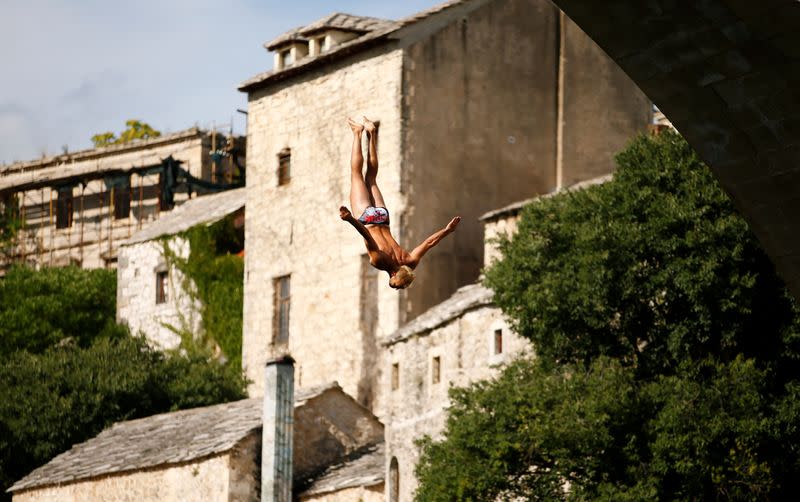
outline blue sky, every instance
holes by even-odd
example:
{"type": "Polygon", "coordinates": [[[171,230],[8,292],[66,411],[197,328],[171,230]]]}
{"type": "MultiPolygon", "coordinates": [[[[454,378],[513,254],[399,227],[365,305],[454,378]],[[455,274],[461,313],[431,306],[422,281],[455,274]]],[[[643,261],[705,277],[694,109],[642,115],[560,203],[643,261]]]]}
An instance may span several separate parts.
{"type": "Polygon", "coordinates": [[[90,147],[93,133],[108,131],[120,132],[128,118],[142,119],[163,132],[173,132],[193,126],[229,128],[232,118],[235,132],[244,133],[244,118],[234,110],[246,107],[246,96],[235,89],[242,80],[272,67],[272,57],[261,44],[287,30],[337,11],[394,19],[440,4],[440,0],[351,1],[195,0],[139,0],[132,2],[89,0],[2,0],[3,13],[0,19],[0,54],[2,61],[0,84],[0,163],[37,158],[43,154],[59,154],[65,144],[72,151],[90,147]]]}

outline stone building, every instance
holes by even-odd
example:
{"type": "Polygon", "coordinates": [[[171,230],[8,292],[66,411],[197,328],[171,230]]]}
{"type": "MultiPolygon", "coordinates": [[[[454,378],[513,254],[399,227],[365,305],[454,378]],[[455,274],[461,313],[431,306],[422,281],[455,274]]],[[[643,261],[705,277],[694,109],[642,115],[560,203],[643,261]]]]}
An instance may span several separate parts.
{"type": "MultiPolygon", "coordinates": [[[[17,482],[10,489],[14,502],[55,501],[64,502],[123,501],[148,502],[221,501],[228,502],[258,500],[262,484],[260,462],[262,447],[262,399],[247,399],[236,402],[157,415],[115,424],[92,439],[74,446],[17,482]]],[[[294,481],[297,498],[303,501],[341,500],[375,502],[383,500],[383,427],[373,415],[347,395],[335,383],[296,392],[294,402],[294,481]]]]}
{"type": "Polygon", "coordinates": [[[264,392],[254,374],[272,354],[288,351],[298,360],[298,380],[305,386],[336,377],[347,391],[382,416],[377,388],[379,349],[377,341],[477,279],[483,260],[483,236],[478,217],[488,210],[612,171],[614,153],[651,121],[651,106],[645,96],[593,42],[547,0],[454,0],[396,22],[337,13],[285,34],[266,45],[275,58],[275,69],[246,80],[239,88],[248,94],[248,174],[243,363],[253,381],[252,396],[264,392]],[[348,201],[351,134],[344,117],[363,115],[381,122],[379,183],[391,214],[393,233],[403,246],[412,247],[457,215],[464,217],[460,228],[425,257],[415,285],[400,293],[387,287],[387,277],[369,266],[361,239],[338,218],[337,207],[348,201]]]}
{"type": "MultiPolygon", "coordinates": [[[[437,438],[444,428],[449,401],[448,390],[451,386],[464,387],[479,380],[485,380],[497,374],[498,367],[523,354],[536,355],[530,343],[513,332],[501,310],[492,303],[492,291],[478,284],[461,287],[452,297],[430,309],[382,341],[383,352],[382,393],[385,397],[386,451],[389,490],[398,493],[397,501],[412,501],[417,484],[412,470],[419,460],[419,451],[414,442],[426,435],[437,438]]],[[[516,231],[522,208],[536,200],[556,194],[559,190],[536,198],[523,200],[484,214],[481,219],[485,226],[485,267],[500,256],[495,239],[502,234],[513,235],[516,231]]],[[[568,190],[576,190],[610,180],[608,175],[572,185],[568,190]]]]}
{"type": "Polygon", "coordinates": [[[243,181],[245,145],[242,137],[230,137],[196,128],[154,138],[70,153],[0,167],[0,200],[14,208],[24,223],[15,251],[8,261],[0,263],[0,271],[14,261],[35,266],[61,266],[73,264],[86,268],[116,267],[118,244],[193,196],[204,193],[208,188],[219,189],[234,181],[243,181]]]}
{"type": "Polygon", "coordinates": [[[118,246],[117,295],[117,321],[128,325],[133,333],[143,333],[151,343],[161,348],[170,349],[177,347],[180,341],[176,328],[197,334],[200,324],[200,308],[187,288],[186,277],[165,257],[165,246],[182,258],[187,258],[190,252],[188,240],[178,234],[198,225],[209,225],[229,216],[242,227],[244,222],[245,188],[239,188],[190,200],[137,232],[118,246]]]}

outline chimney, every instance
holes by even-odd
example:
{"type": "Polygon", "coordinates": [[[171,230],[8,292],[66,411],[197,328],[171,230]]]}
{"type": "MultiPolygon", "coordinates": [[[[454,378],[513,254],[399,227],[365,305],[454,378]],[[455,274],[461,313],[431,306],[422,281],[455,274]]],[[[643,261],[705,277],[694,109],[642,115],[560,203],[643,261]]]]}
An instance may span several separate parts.
{"type": "Polygon", "coordinates": [[[289,355],[267,362],[265,373],[265,389],[263,411],[261,483],[261,502],[291,502],[292,498],[293,421],[294,401],[294,361],[289,355]]]}

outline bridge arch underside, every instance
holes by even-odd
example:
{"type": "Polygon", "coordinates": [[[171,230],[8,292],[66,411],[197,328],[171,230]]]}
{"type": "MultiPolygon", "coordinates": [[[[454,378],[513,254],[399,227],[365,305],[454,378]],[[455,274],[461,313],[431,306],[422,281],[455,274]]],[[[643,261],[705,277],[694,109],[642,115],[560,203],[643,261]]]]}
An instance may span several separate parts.
{"type": "Polygon", "coordinates": [[[800,0],[552,0],[559,7],[605,50],[654,102],[712,169],[758,237],[795,297],[800,299],[800,0]]]}

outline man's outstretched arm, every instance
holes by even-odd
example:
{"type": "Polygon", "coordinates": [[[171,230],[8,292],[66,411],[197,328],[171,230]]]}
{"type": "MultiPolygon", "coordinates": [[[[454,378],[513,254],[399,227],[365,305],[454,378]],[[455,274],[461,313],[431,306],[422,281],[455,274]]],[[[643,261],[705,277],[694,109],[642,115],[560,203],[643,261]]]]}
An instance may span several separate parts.
{"type": "Polygon", "coordinates": [[[351,224],[365,240],[368,251],[377,251],[379,248],[371,235],[365,226],[359,221],[353,217],[349,209],[345,206],[340,206],[340,218],[345,221],[351,224]]]}
{"type": "Polygon", "coordinates": [[[411,264],[412,268],[416,267],[421,259],[430,249],[434,247],[446,236],[453,232],[456,228],[461,220],[461,216],[456,216],[442,229],[434,233],[426,239],[410,253],[411,259],[411,264]]]}

